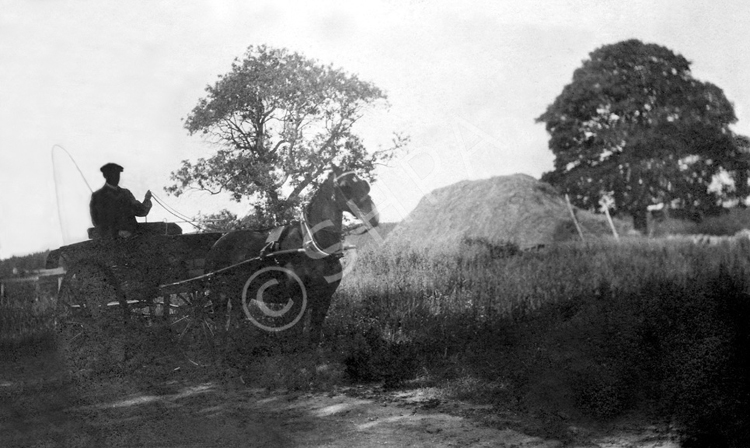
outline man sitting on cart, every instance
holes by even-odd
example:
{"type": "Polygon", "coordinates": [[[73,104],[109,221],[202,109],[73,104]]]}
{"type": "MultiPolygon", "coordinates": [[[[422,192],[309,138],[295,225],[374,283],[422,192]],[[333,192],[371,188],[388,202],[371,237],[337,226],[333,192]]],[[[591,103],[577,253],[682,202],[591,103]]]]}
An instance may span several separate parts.
{"type": "Polygon", "coordinates": [[[143,202],[138,201],[129,190],[119,187],[120,174],[123,170],[123,166],[113,163],[108,163],[100,168],[106,181],[103,187],[92,194],[90,204],[91,219],[98,238],[127,238],[135,234],[139,230],[135,216],[146,217],[152,207],[150,190],[146,192],[143,202]]]}

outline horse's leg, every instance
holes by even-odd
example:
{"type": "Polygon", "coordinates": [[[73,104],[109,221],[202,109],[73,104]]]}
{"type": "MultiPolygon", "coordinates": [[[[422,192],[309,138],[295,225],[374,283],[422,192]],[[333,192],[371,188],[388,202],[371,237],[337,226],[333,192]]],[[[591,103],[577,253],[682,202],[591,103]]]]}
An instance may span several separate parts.
{"type": "Polygon", "coordinates": [[[317,346],[320,342],[322,338],[322,328],[330,305],[333,292],[324,291],[324,292],[316,294],[315,302],[310,314],[309,338],[310,344],[313,347],[317,346]]]}
{"type": "MultiPolygon", "coordinates": [[[[286,305],[289,300],[294,303],[289,312],[289,315],[284,315],[284,324],[290,324],[293,319],[298,319],[296,323],[278,333],[276,337],[284,347],[293,351],[304,347],[303,333],[306,310],[301,303],[303,291],[305,287],[298,282],[304,281],[300,278],[294,263],[288,263],[283,266],[284,272],[277,272],[277,285],[269,289],[275,296],[274,298],[278,305],[286,305]]],[[[309,309],[309,296],[307,306],[309,309]]]]}
{"type": "Polygon", "coordinates": [[[313,298],[311,304],[309,334],[310,343],[314,347],[319,343],[322,337],[322,331],[324,322],[331,304],[332,297],[340,282],[341,264],[336,260],[326,260],[323,266],[323,275],[316,276],[312,281],[313,284],[311,290],[313,298]]]}
{"type": "MultiPolygon", "coordinates": [[[[321,324],[320,323],[321,307],[325,306],[324,299],[319,291],[314,291],[309,302],[310,308],[307,317],[305,337],[305,341],[307,345],[312,348],[316,347],[321,338],[319,329],[321,324]]],[[[313,290],[312,286],[310,289],[313,290]]]]}

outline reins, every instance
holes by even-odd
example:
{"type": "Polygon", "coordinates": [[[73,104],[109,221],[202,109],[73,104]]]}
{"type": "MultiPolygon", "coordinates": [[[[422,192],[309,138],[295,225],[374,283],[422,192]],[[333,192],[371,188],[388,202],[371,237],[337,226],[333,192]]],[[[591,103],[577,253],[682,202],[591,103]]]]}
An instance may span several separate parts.
{"type": "MultiPolygon", "coordinates": [[[[321,194],[319,189],[303,209],[300,221],[300,225],[303,236],[303,248],[309,257],[316,258],[323,258],[336,255],[341,253],[343,234],[341,230],[330,229],[323,222],[316,224],[312,227],[310,225],[310,211],[318,194],[321,194]],[[321,247],[315,237],[316,232],[326,232],[335,236],[339,250],[329,252],[321,247]]],[[[334,185],[334,188],[339,188],[338,185],[334,185]]],[[[335,202],[335,198],[332,200],[335,202]]]]}

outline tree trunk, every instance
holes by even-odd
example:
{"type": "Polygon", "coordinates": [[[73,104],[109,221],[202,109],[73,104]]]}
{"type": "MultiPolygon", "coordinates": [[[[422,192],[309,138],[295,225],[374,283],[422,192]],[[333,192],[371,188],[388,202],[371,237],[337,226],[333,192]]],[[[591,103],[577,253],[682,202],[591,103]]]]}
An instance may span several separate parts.
{"type": "Polygon", "coordinates": [[[745,200],[750,194],[750,186],[748,186],[748,170],[740,168],[737,173],[736,186],[737,195],[739,200],[738,206],[741,208],[746,208],[745,200]]]}
{"type": "Polygon", "coordinates": [[[635,210],[632,214],[634,229],[640,232],[641,234],[646,235],[648,234],[648,211],[646,207],[635,210]]]}

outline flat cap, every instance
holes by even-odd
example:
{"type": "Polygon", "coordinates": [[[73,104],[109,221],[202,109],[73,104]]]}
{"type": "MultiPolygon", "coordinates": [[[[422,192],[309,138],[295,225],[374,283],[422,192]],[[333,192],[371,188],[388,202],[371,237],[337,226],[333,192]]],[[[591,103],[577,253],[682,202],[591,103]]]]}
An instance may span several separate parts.
{"type": "Polygon", "coordinates": [[[105,174],[115,172],[121,172],[125,169],[123,167],[117,164],[113,163],[107,163],[100,168],[100,171],[105,174]]]}

